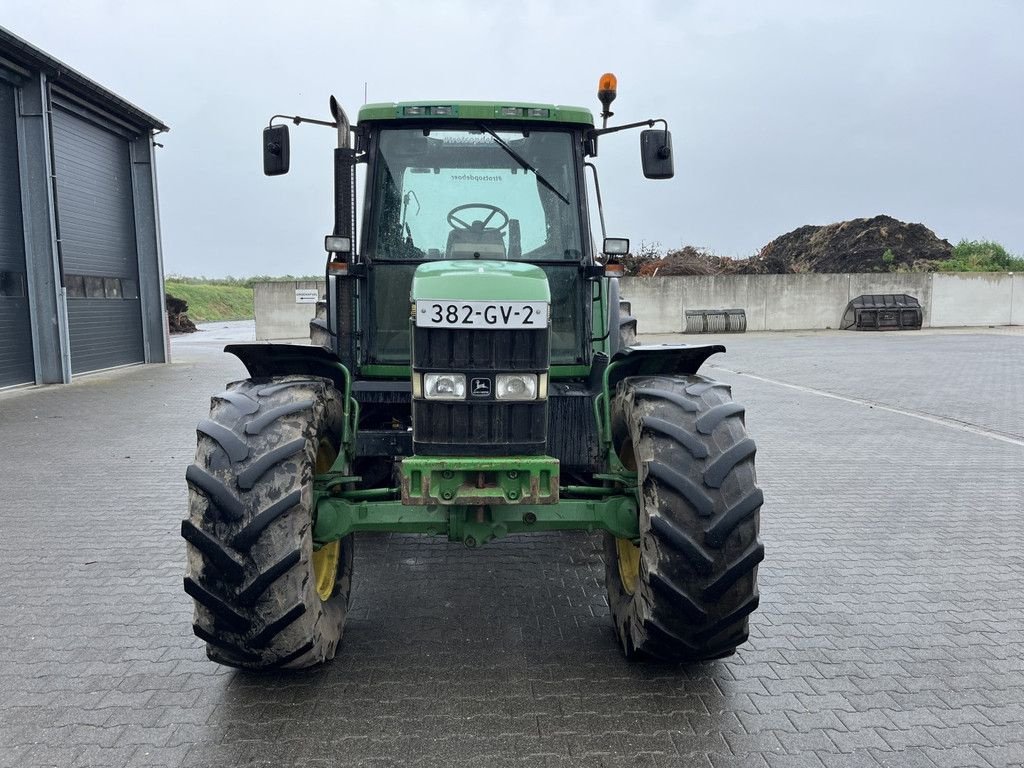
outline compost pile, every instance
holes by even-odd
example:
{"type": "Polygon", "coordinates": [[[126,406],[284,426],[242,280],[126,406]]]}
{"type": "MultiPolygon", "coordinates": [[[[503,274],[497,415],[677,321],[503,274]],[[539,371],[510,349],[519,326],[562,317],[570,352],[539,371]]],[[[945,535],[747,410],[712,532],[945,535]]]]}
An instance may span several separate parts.
{"type": "Polygon", "coordinates": [[[757,256],[739,263],[739,272],[750,274],[890,272],[900,268],[928,271],[935,269],[936,263],[953,257],[953,247],[948,241],[938,238],[933,231],[921,224],[903,222],[889,216],[880,215],[867,219],[857,219],[821,226],[807,225],[780,236],[763,247],[757,256]]]}
{"type": "Polygon", "coordinates": [[[170,333],[189,333],[197,331],[197,327],[187,315],[188,305],[186,301],[165,293],[165,300],[167,312],[169,329],[170,333]]]}
{"type": "Polygon", "coordinates": [[[800,227],[771,241],[750,259],[736,259],[716,255],[704,249],[688,246],[668,252],[663,258],[653,258],[644,254],[622,258],[628,274],[647,277],[660,276],[739,274],[839,273],[889,272],[902,270],[935,271],[937,263],[953,257],[953,246],[922,224],[902,222],[885,214],[870,218],[862,218],[825,225],[808,225],[800,227]]]}
{"type": "Polygon", "coordinates": [[[719,257],[703,249],[688,245],[669,252],[661,259],[645,259],[638,262],[633,269],[626,265],[628,274],[647,277],[660,276],[681,276],[727,274],[736,273],[740,262],[727,257],[719,257]]]}

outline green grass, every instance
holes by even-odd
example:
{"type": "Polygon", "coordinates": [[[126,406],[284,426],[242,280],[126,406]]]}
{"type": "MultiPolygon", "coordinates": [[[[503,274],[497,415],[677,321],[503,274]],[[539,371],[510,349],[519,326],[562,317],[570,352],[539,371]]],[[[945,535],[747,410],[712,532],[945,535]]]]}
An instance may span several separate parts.
{"type": "Polygon", "coordinates": [[[253,288],[242,281],[219,281],[201,282],[195,278],[181,278],[174,277],[167,279],[165,285],[166,292],[177,298],[185,300],[188,304],[188,316],[194,322],[198,323],[250,319],[254,318],[253,297],[253,288]]]}
{"type": "Polygon", "coordinates": [[[954,248],[953,257],[938,264],[939,271],[948,272],[979,272],[1024,271],[1024,258],[1012,256],[1001,244],[992,241],[962,240],[954,248]]]}
{"type": "Polygon", "coordinates": [[[260,275],[244,278],[229,276],[221,278],[210,278],[203,276],[195,277],[176,274],[168,274],[165,279],[168,283],[195,285],[199,284],[206,285],[242,286],[252,288],[255,283],[267,282],[298,281],[320,280],[324,279],[324,274],[303,276],[283,275],[272,276],[260,275]]]}

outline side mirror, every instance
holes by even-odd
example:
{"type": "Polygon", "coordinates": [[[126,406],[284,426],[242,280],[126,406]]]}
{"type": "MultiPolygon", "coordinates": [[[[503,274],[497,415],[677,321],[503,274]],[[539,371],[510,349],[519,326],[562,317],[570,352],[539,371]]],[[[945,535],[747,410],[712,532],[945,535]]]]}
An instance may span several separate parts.
{"type": "Polygon", "coordinates": [[[289,131],[287,125],[273,125],[263,129],[263,158],[264,174],[270,176],[286,174],[289,170],[290,164],[290,154],[289,131]]]}
{"type": "Polygon", "coordinates": [[[674,177],[674,170],[671,135],[668,130],[649,129],[640,132],[640,141],[641,157],[644,176],[648,179],[666,179],[674,177]]]}

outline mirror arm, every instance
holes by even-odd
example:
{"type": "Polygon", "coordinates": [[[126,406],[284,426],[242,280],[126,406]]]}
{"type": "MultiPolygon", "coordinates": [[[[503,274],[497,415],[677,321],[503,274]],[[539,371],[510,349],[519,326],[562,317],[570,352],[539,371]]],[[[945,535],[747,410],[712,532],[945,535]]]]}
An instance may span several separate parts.
{"type": "Polygon", "coordinates": [[[349,120],[343,109],[338,106],[338,112],[340,113],[337,120],[333,122],[298,116],[277,114],[271,117],[268,126],[269,127],[274,125],[274,121],[278,119],[286,120],[290,120],[293,124],[298,125],[305,123],[334,128],[338,129],[338,148],[348,148],[350,145],[350,137],[351,125],[349,120]]]}
{"type": "Polygon", "coordinates": [[[660,123],[664,124],[666,132],[669,128],[666,120],[662,118],[656,118],[622,125],[609,128],[593,129],[587,132],[587,138],[594,138],[603,135],[640,127],[654,127],[655,123],[660,123]]]}
{"type": "Polygon", "coordinates": [[[278,114],[271,117],[269,124],[269,126],[273,126],[275,119],[284,119],[291,120],[296,125],[303,123],[309,123],[329,127],[336,128],[338,127],[337,123],[318,120],[310,118],[298,116],[282,115],[278,114]]]}

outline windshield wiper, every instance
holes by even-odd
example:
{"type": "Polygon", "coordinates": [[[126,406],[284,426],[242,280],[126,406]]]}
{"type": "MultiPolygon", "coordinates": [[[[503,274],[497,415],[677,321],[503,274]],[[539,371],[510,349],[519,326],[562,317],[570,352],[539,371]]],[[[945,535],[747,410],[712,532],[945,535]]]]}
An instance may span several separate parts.
{"type": "Polygon", "coordinates": [[[506,153],[520,164],[523,169],[533,172],[540,183],[559,198],[566,204],[570,204],[570,200],[553,186],[539,171],[520,155],[497,134],[485,124],[479,124],[480,129],[490,135],[494,140],[506,153]]]}

